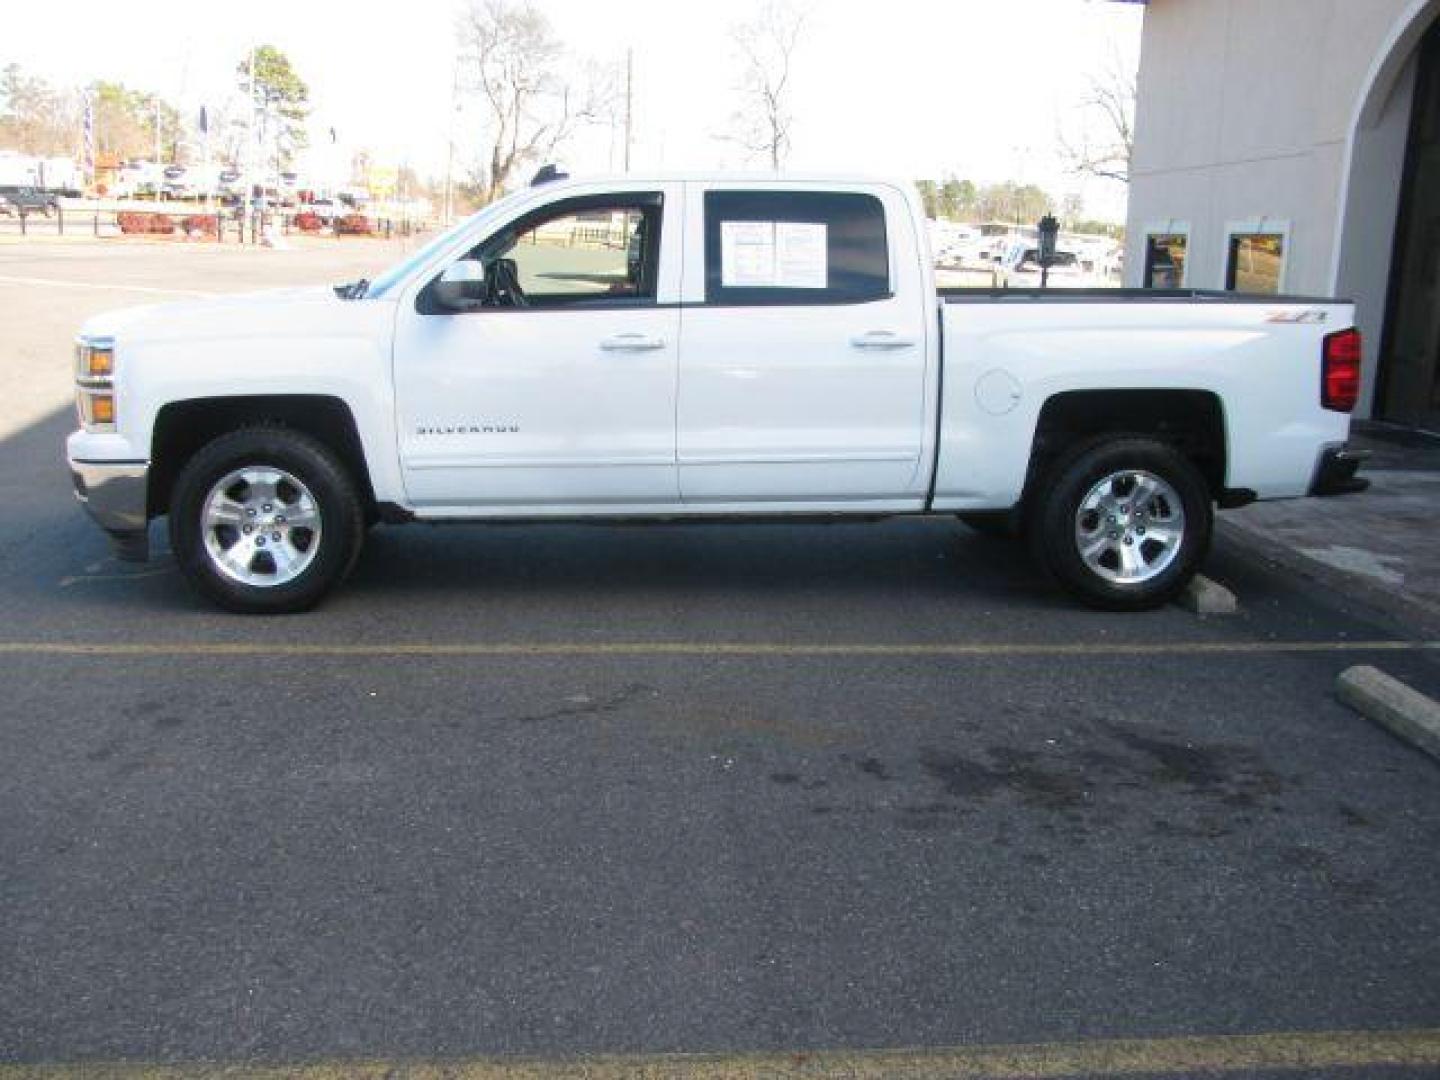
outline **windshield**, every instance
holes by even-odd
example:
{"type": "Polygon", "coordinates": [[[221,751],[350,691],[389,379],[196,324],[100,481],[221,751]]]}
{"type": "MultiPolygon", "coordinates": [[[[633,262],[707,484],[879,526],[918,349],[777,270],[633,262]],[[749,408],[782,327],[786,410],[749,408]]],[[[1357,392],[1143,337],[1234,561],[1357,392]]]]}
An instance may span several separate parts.
{"type": "Polygon", "coordinates": [[[392,266],[371,282],[363,295],[367,298],[378,298],[384,296],[437,254],[452,243],[459,235],[472,227],[476,222],[499,213],[528,192],[523,189],[493,203],[435,236],[400,262],[392,266]]]}

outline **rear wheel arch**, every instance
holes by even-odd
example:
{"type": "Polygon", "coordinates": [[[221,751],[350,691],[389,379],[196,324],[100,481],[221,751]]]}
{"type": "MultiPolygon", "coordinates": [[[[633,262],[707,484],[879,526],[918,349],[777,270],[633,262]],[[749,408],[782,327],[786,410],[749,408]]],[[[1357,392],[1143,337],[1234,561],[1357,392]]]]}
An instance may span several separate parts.
{"type": "Polygon", "coordinates": [[[1173,447],[1199,471],[1214,501],[1223,501],[1228,470],[1228,440],[1224,407],[1218,393],[1187,388],[1061,391],[1045,400],[1037,420],[1025,482],[1024,497],[1027,501],[1052,470],[1084,449],[1108,438],[1147,437],[1173,447]]]}

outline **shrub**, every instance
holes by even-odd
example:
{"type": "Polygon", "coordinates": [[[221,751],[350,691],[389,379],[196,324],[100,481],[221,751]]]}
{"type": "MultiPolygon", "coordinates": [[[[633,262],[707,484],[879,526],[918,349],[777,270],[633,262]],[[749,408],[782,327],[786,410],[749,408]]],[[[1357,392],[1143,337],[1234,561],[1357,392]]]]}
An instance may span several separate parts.
{"type": "MultiPolygon", "coordinates": [[[[170,235],[175,231],[175,222],[169,215],[156,213],[128,211],[123,211],[117,214],[117,223],[123,235],[142,235],[149,234],[170,235]]],[[[214,232],[213,221],[209,229],[214,232]]],[[[186,219],[186,228],[190,219],[186,219]]]]}
{"type": "Polygon", "coordinates": [[[357,214],[349,214],[338,219],[335,224],[335,229],[337,233],[349,235],[369,235],[372,231],[371,223],[365,215],[357,214]]]}
{"type": "Polygon", "coordinates": [[[212,215],[191,215],[184,218],[182,226],[184,231],[187,235],[198,234],[205,238],[214,237],[218,233],[217,219],[212,215]]]}
{"type": "Polygon", "coordinates": [[[302,232],[317,232],[324,226],[321,217],[312,211],[304,211],[297,214],[294,219],[294,226],[302,232]]]}

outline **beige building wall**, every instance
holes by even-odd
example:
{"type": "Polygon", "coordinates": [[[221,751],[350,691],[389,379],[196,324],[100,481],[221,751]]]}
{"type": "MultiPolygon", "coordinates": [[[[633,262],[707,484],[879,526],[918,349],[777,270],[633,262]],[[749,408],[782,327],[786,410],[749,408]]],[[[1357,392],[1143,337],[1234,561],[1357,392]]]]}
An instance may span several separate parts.
{"type": "Polygon", "coordinates": [[[1367,341],[1366,405],[1373,382],[1409,118],[1413,65],[1403,61],[1440,7],[1440,0],[1151,0],[1145,13],[1128,226],[1127,285],[1141,285],[1147,231],[1189,230],[1187,287],[1224,288],[1229,225],[1264,220],[1264,230],[1287,233],[1283,291],[1319,295],[1347,294],[1356,299],[1367,341]]]}

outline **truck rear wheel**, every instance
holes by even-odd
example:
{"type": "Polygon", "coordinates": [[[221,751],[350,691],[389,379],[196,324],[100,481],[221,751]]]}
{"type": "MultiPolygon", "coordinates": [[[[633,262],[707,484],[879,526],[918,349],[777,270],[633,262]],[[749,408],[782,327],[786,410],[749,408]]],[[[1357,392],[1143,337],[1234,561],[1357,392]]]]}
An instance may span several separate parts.
{"type": "Polygon", "coordinates": [[[170,540],[184,576],[202,595],[231,611],[260,614],[297,612],[313,606],[349,573],[360,553],[364,530],[363,505],[350,474],[331,449],[311,437],[278,426],[241,429],[215,439],[195,453],[177,477],[170,505],[170,540]]]}
{"type": "Polygon", "coordinates": [[[1150,438],[1119,436],[1091,443],[1055,467],[1037,491],[1031,507],[1030,536],[1038,562],[1073,594],[1091,606],[1112,610],[1139,610],[1157,607],[1174,598],[1185,586],[1208,551],[1213,524],[1213,510],[1206,482],[1191,462],[1171,446],[1150,438]]]}

